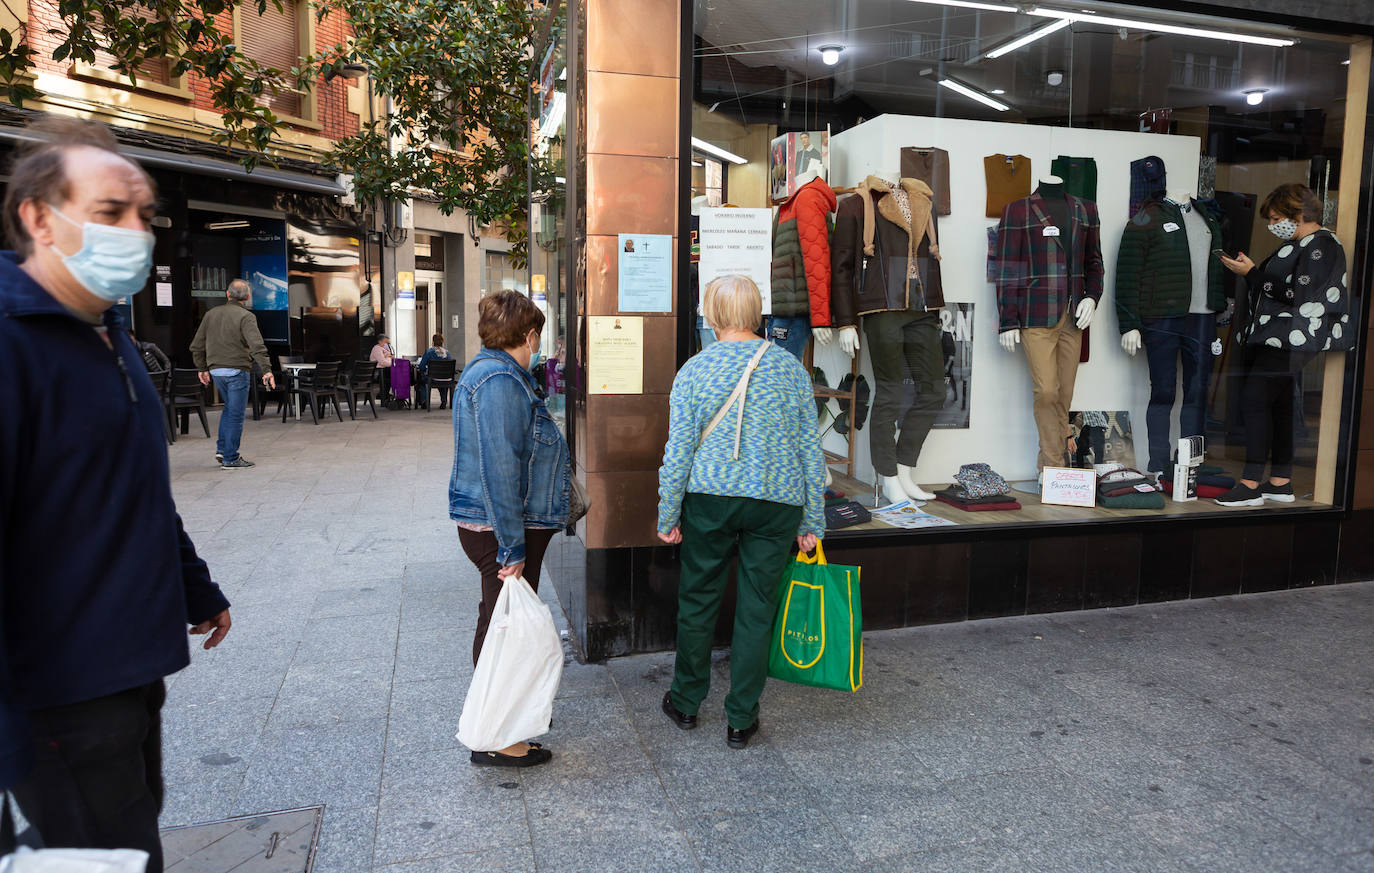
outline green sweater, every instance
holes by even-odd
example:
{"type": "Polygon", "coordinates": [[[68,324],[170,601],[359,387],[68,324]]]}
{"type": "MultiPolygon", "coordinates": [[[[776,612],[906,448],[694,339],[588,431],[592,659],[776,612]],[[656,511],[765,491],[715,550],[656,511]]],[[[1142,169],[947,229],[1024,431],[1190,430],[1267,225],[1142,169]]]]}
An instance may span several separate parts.
{"type": "MultiPolygon", "coordinates": [[[[1192,296],[1192,267],[1188,238],[1181,209],[1171,202],[1159,200],[1148,202],[1127,225],[1122,235],[1116,269],[1115,296],[1120,333],[1142,328],[1141,319],[1188,315],[1192,296]]],[[[1222,286],[1222,266],[1217,258],[1210,257],[1207,270],[1207,305],[1214,311],[1225,310],[1226,302],[1222,286]]],[[[1217,221],[1204,210],[1197,210],[1212,234],[1213,247],[1220,246],[1221,234],[1217,221]]]]}
{"type": "Polygon", "coordinates": [[[190,349],[196,368],[201,371],[223,368],[249,371],[255,361],[263,374],[271,372],[271,362],[255,316],[241,304],[232,301],[208,310],[192,341],[190,349]]]}

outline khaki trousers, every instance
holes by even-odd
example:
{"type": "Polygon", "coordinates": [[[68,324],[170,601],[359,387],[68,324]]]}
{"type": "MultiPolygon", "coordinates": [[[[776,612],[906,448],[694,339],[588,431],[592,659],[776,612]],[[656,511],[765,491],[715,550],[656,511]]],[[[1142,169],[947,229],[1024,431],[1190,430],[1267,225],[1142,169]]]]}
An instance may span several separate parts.
{"type": "Polygon", "coordinates": [[[1070,305],[1055,326],[1050,328],[1028,328],[1020,331],[1033,385],[1033,411],[1039,436],[1038,471],[1050,466],[1063,466],[1065,462],[1066,439],[1069,433],[1069,414],[1081,349],[1082,333],[1076,326],[1073,309],[1070,305]]]}

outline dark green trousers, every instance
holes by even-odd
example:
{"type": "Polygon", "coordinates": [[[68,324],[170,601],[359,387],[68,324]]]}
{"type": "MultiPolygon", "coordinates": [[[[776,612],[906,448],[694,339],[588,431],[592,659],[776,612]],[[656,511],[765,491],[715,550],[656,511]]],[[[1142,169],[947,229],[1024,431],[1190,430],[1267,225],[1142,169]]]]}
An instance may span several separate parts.
{"type": "Polygon", "coordinates": [[[684,498],[680,524],[682,535],[675,673],[671,693],[674,705],[685,714],[696,714],[709,689],[711,652],[715,625],[726,586],[731,555],[737,549],[737,594],[731,650],[731,687],[724,703],[729,727],[741,729],[751,726],[759,716],[759,699],[766,683],[769,646],[782,578],[790,561],[791,547],[801,522],[803,508],[756,499],[687,493],[684,498]]]}

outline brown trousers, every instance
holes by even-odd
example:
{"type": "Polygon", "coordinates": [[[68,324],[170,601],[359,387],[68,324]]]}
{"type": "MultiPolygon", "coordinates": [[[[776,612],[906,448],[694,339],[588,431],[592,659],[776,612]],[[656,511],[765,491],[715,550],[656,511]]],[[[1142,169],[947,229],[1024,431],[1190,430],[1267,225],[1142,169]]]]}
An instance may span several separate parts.
{"type": "MultiPolygon", "coordinates": [[[[461,545],[468,558],[477,568],[481,576],[482,594],[473,646],[473,662],[475,666],[483,646],[494,607],[505,582],[497,575],[502,565],[497,562],[498,543],[495,533],[490,531],[472,531],[459,527],[458,531],[461,545]]],[[[542,561],[548,545],[557,531],[549,529],[525,528],[526,559],[522,575],[534,590],[538,590],[542,561]]]]}
{"type": "Polygon", "coordinates": [[[1069,434],[1069,414],[1081,349],[1082,333],[1076,326],[1074,308],[1070,305],[1055,326],[1050,328],[1028,328],[1020,331],[1033,386],[1033,412],[1039,437],[1038,471],[1050,466],[1065,466],[1066,439],[1069,434]]]}

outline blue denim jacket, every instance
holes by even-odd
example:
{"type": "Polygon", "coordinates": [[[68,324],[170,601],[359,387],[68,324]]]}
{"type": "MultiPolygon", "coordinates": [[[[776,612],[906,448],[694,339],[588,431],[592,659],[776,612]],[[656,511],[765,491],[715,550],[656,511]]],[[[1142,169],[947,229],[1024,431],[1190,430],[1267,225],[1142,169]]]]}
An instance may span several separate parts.
{"type": "Polygon", "coordinates": [[[570,502],[570,464],[567,443],[536,390],[532,375],[503,350],[484,348],[466,366],[454,392],[453,411],[455,454],[449,489],[450,517],[457,521],[491,525],[498,541],[498,560],[503,566],[525,560],[524,528],[529,527],[558,528],[567,524],[570,502]]]}

